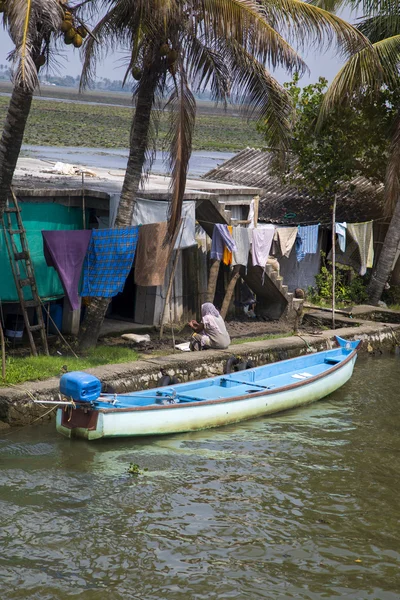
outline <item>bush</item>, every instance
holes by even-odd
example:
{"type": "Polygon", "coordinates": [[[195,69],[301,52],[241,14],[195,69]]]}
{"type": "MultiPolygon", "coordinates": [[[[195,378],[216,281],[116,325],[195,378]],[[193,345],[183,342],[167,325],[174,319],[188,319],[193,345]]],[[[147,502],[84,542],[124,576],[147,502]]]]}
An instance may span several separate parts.
{"type": "MultiPolygon", "coordinates": [[[[336,265],[335,297],[337,304],[361,304],[367,301],[368,299],[365,283],[362,277],[355,272],[351,267],[342,265],[336,265]]],[[[330,303],[332,300],[332,286],[333,282],[332,265],[332,261],[327,261],[325,253],[321,252],[322,262],[321,272],[315,278],[316,286],[309,289],[307,295],[310,301],[316,303],[330,303]]]]}

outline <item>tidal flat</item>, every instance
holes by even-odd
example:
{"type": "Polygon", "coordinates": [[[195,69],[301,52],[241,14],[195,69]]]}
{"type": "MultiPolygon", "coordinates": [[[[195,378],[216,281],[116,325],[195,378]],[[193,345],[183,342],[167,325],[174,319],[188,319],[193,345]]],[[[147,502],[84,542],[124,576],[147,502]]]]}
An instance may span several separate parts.
{"type": "MultiPolygon", "coordinates": [[[[75,90],[59,92],[59,88],[52,88],[50,92],[47,87],[42,93],[42,97],[35,97],[29,118],[24,139],[25,144],[44,146],[63,146],[117,148],[127,148],[129,144],[129,136],[133,111],[130,94],[95,92],[81,96],[75,90]]],[[[192,150],[223,151],[238,151],[246,147],[263,147],[263,138],[257,131],[255,121],[247,120],[235,109],[230,107],[226,110],[211,103],[199,102],[192,150]]],[[[157,149],[161,150],[165,147],[170,124],[170,114],[166,111],[160,115],[157,149]]],[[[0,96],[0,123],[4,121],[9,101],[8,95],[0,96]]],[[[11,88],[4,84],[0,86],[0,93],[8,94],[11,88]]]]}

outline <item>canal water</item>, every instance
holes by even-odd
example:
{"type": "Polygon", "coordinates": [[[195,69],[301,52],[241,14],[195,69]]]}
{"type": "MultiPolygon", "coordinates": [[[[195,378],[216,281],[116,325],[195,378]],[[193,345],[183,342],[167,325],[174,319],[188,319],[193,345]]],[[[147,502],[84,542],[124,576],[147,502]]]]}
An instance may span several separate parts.
{"type": "Polygon", "coordinates": [[[263,418],[220,429],[155,439],[88,442],[67,440],[55,433],[53,425],[25,428],[0,437],[0,587],[2,600],[106,599],[121,600],[307,599],[396,600],[400,599],[400,500],[400,464],[399,357],[371,357],[358,360],[352,380],[341,390],[319,403],[270,418],[263,418]],[[128,474],[130,462],[147,471],[138,476],[128,474]]]}

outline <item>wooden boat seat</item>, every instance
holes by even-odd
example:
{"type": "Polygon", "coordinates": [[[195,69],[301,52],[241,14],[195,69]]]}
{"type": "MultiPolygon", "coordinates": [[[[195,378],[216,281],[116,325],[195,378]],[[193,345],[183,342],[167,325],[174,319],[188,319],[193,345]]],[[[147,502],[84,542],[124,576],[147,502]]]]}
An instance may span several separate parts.
{"type": "Polygon", "coordinates": [[[328,364],[332,364],[333,365],[337,364],[341,362],[341,360],[340,358],[336,358],[332,357],[333,358],[327,357],[324,359],[324,363],[328,364]]]}

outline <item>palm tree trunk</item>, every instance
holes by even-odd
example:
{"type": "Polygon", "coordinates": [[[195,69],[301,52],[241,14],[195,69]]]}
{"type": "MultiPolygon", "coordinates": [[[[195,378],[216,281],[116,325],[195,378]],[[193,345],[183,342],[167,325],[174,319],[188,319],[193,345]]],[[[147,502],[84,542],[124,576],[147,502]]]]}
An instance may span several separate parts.
{"type": "Polygon", "coordinates": [[[371,304],[377,305],[381,297],[385,285],[389,278],[392,268],[400,238],[400,198],[397,203],[389,226],[377,264],[376,269],[373,274],[368,287],[368,293],[371,304]]]}
{"type": "Polygon", "coordinates": [[[23,89],[19,86],[14,86],[9,105],[0,142],[0,218],[2,217],[6,203],[23,140],[24,132],[31,108],[33,92],[23,89]]]}
{"type": "MultiPolygon", "coordinates": [[[[145,160],[151,122],[151,113],[154,102],[154,98],[159,76],[157,72],[148,81],[148,85],[141,87],[138,94],[136,108],[131,129],[130,140],[130,151],[115,224],[116,228],[127,227],[131,225],[136,196],[140,185],[145,160]]],[[[106,298],[93,298],[87,309],[79,334],[79,348],[84,351],[96,345],[99,334],[110,299],[106,298]]]]}
{"type": "Polygon", "coordinates": [[[226,290],[225,295],[220,312],[221,316],[225,319],[228,311],[233,294],[237,281],[240,276],[240,265],[235,265],[233,268],[233,273],[226,290]]]}
{"type": "Polygon", "coordinates": [[[209,278],[207,292],[206,297],[206,301],[213,303],[215,295],[218,277],[220,266],[220,260],[214,260],[210,268],[209,278]]]}

